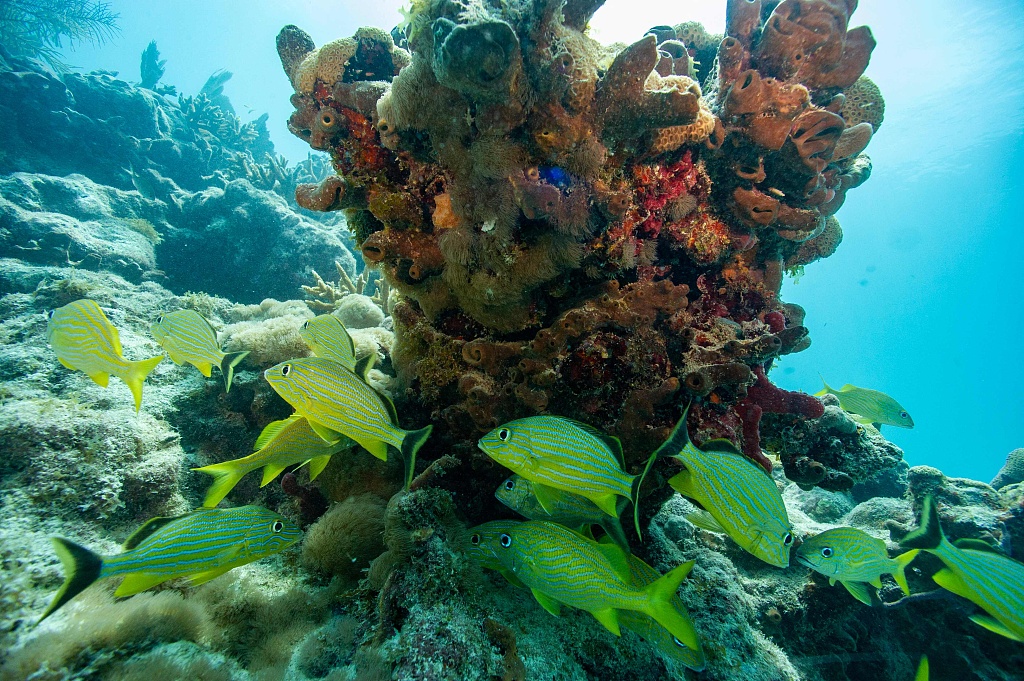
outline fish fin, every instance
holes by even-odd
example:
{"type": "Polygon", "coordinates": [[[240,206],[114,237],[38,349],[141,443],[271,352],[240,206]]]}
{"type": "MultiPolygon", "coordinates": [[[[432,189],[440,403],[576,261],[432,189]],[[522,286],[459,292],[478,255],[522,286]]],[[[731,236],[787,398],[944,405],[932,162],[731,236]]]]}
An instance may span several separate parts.
{"type": "Polygon", "coordinates": [[[929,660],[927,655],[922,655],[913,681],[929,681],[930,675],[930,669],[929,660]]]}
{"type": "Polygon", "coordinates": [[[189,578],[192,586],[197,586],[220,576],[231,570],[233,566],[229,566],[227,567],[221,567],[193,575],[189,578]]]}
{"type": "Polygon", "coordinates": [[[164,349],[170,359],[177,365],[183,365],[186,361],[183,355],[180,354],[177,350],[173,350],[165,346],[164,349]]]}
{"type": "Polygon", "coordinates": [[[61,365],[68,369],[73,371],[77,369],[64,359],[58,356],[58,360],[61,365]]]}
{"type": "Polygon", "coordinates": [[[693,402],[688,403],[681,416],[669,437],[654,453],[654,458],[659,459],[671,456],[679,456],[691,443],[688,433],[686,422],[689,410],[693,402]]]}
{"type": "MultiPolygon", "coordinates": [[[[596,542],[597,540],[594,535],[591,524],[584,524],[578,527],[570,528],[587,539],[596,542]]],[[[602,538],[605,539],[606,537],[602,538]]]]}
{"type": "Polygon", "coordinates": [[[871,593],[866,582],[852,582],[841,581],[840,583],[844,586],[851,595],[859,601],[869,606],[872,606],[872,600],[871,593]]]}
{"type": "Polygon", "coordinates": [[[692,524],[702,529],[715,533],[724,534],[728,534],[727,530],[720,523],[712,514],[705,510],[699,510],[686,514],[684,517],[692,524]]]}
{"type": "Polygon", "coordinates": [[[235,367],[249,354],[249,351],[239,351],[225,354],[221,361],[220,366],[225,384],[225,393],[229,392],[233,379],[235,367]]]}
{"type": "Polygon", "coordinates": [[[262,430],[253,447],[253,451],[257,451],[264,448],[272,441],[277,438],[284,429],[302,417],[294,413],[293,415],[285,419],[271,422],[262,430]]]}
{"type": "Polygon", "coordinates": [[[838,392],[846,392],[854,390],[858,389],[857,388],[857,387],[849,383],[845,384],[840,388],[838,392]]]}
{"type": "Polygon", "coordinates": [[[377,356],[376,352],[371,352],[371,353],[355,362],[353,372],[360,378],[366,382],[368,372],[372,369],[376,362],[377,356]]]}
{"type": "Polygon", "coordinates": [[[621,631],[618,618],[618,611],[613,608],[605,608],[607,609],[592,610],[590,611],[593,616],[612,633],[617,636],[621,636],[621,631]]]}
{"type": "Polygon", "coordinates": [[[833,390],[827,383],[821,374],[819,374],[823,384],[823,389],[813,395],[817,397],[820,397],[833,392],[833,390]]]}
{"type": "Polygon", "coordinates": [[[407,490],[411,483],[415,469],[415,463],[417,454],[419,450],[429,437],[432,431],[432,424],[421,429],[412,431],[406,431],[402,441],[401,449],[401,453],[404,465],[405,481],[405,487],[407,490]]]}
{"type": "Polygon", "coordinates": [[[618,438],[607,433],[595,427],[580,421],[569,419],[565,419],[577,427],[602,441],[612,452],[615,456],[621,468],[625,470],[624,454],[621,442],[618,438]]]}
{"type": "Polygon", "coordinates": [[[970,599],[973,591],[967,586],[959,576],[948,568],[942,568],[932,576],[933,581],[941,587],[957,595],[970,599]]]}
{"type": "Polygon", "coordinates": [[[553,514],[552,509],[554,509],[556,490],[546,485],[534,482],[532,486],[533,492],[535,497],[542,508],[549,516],[553,514]]]}
{"type": "Polygon", "coordinates": [[[970,550],[981,551],[1003,555],[1005,555],[995,547],[984,540],[967,538],[955,540],[952,544],[958,548],[970,550]]]}
{"type": "Polygon", "coordinates": [[[608,561],[618,577],[625,585],[632,585],[632,572],[629,564],[629,560],[623,549],[613,543],[598,543],[597,548],[608,561]]]}
{"type": "Polygon", "coordinates": [[[870,580],[868,583],[878,589],[882,588],[882,583],[879,575],[870,580]]]}
{"type": "Polygon", "coordinates": [[[324,455],[322,456],[315,457],[309,460],[309,477],[310,481],[315,480],[318,475],[323,471],[328,464],[331,458],[331,455],[324,455]]]}
{"type": "Polygon", "coordinates": [[[162,354],[148,359],[128,362],[128,369],[122,379],[128,386],[133,394],[136,410],[137,413],[141,407],[143,383],[148,374],[165,358],[162,354]]]}
{"type": "Polygon", "coordinates": [[[154,533],[171,522],[183,517],[188,514],[184,514],[176,516],[160,516],[149,519],[134,531],[125,541],[122,546],[124,551],[134,549],[154,533]]]}
{"type": "Polygon", "coordinates": [[[609,516],[618,517],[616,514],[617,510],[617,495],[609,493],[607,494],[591,497],[590,498],[596,506],[609,516]]]}
{"type": "Polygon", "coordinates": [[[212,374],[212,364],[208,362],[199,362],[193,364],[201,373],[204,377],[209,378],[212,374]]]}
{"type": "MultiPolygon", "coordinates": [[[[373,392],[377,395],[388,414],[392,424],[397,427],[398,425],[398,418],[397,411],[392,400],[387,396],[373,388],[373,392]]],[[[361,380],[365,380],[365,378],[360,375],[361,380]]]]}
{"type": "MultiPolygon", "coordinates": [[[[342,434],[322,424],[307,417],[307,421],[311,429],[322,439],[330,444],[334,444],[341,440],[342,434]]],[[[386,449],[384,455],[377,458],[386,459],[386,449]]],[[[378,454],[374,453],[375,457],[378,454]]]]}
{"type": "MultiPolygon", "coordinates": [[[[361,446],[374,456],[382,461],[386,461],[388,456],[389,446],[388,444],[380,440],[376,440],[366,439],[366,440],[358,442],[361,446]]],[[[389,449],[396,449],[392,447],[389,449]]]]}
{"type": "Polygon", "coordinates": [[[115,598],[121,598],[134,595],[151,588],[174,577],[163,574],[137,573],[133,573],[126,576],[114,593],[115,598]]]}
{"type": "MultiPolygon", "coordinates": [[[[642,486],[647,474],[658,456],[656,451],[649,456],[642,472],[634,478],[631,488],[631,493],[630,500],[632,503],[634,511],[634,523],[638,538],[643,541],[639,520],[639,503],[642,486]]],[[[618,510],[617,517],[621,515],[621,510],[618,510]]]]}
{"type": "Polygon", "coordinates": [[[970,620],[992,632],[1018,642],[1024,642],[1022,638],[1010,630],[1005,626],[993,618],[986,615],[976,614],[969,617],[970,620]]]}
{"type": "Polygon", "coordinates": [[[251,469],[247,468],[240,464],[238,459],[192,469],[210,475],[214,478],[207,491],[203,504],[205,508],[215,508],[237,484],[251,469]]]}
{"type": "Polygon", "coordinates": [[[686,646],[695,650],[700,648],[698,636],[686,612],[678,610],[672,602],[679,587],[694,565],[693,559],[680,565],[645,587],[644,591],[647,595],[647,613],[676,638],[686,646]]]}
{"type": "Polygon", "coordinates": [[[109,373],[103,372],[96,372],[87,375],[99,386],[105,388],[109,385],[109,373]]]}
{"type": "Polygon", "coordinates": [[[561,612],[561,604],[553,598],[535,589],[531,589],[532,592],[539,604],[550,613],[556,616],[560,616],[561,612]]]}
{"type": "Polygon", "coordinates": [[[628,550],[629,545],[619,518],[615,518],[601,517],[600,525],[606,533],[606,537],[622,548],[628,550]]]}
{"type": "Polygon", "coordinates": [[[905,572],[906,567],[914,560],[919,553],[919,549],[913,549],[894,558],[897,566],[892,575],[895,580],[905,594],[910,596],[910,591],[905,572]]]}
{"type": "Polygon", "coordinates": [[[668,480],[668,484],[675,490],[685,497],[693,498],[695,493],[692,484],[692,475],[689,471],[684,469],[668,480]]]}
{"type": "Polygon", "coordinates": [[[738,456],[745,456],[735,444],[729,440],[724,438],[716,438],[703,443],[700,448],[705,451],[711,451],[726,452],[734,454],[738,456]]]}
{"type": "Polygon", "coordinates": [[[872,421],[871,424],[874,429],[880,433],[881,429],[881,428],[883,424],[879,422],[872,421]]]}
{"type": "Polygon", "coordinates": [[[275,479],[288,466],[275,463],[269,463],[263,467],[263,476],[261,480],[260,487],[264,487],[275,479]]]}
{"type": "Polygon", "coordinates": [[[123,356],[123,351],[119,336],[119,332],[117,328],[112,325],[106,318],[104,313],[104,319],[110,330],[110,341],[117,355],[123,356]]]}
{"type": "Polygon", "coordinates": [[[921,524],[917,529],[911,531],[899,542],[900,546],[907,548],[928,549],[937,549],[945,540],[940,523],[936,505],[932,495],[928,495],[924,500],[922,509],[921,524]]]}
{"type": "Polygon", "coordinates": [[[833,576],[829,578],[829,585],[834,587],[838,580],[833,576]]]}
{"type": "Polygon", "coordinates": [[[525,584],[512,572],[509,570],[503,568],[496,570],[511,584],[519,588],[526,588],[525,584]]]}
{"type": "Polygon", "coordinates": [[[37,621],[37,625],[62,606],[98,579],[101,575],[103,564],[101,557],[88,549],[68,540],[57,537],[52,537],[51,542],[62,564],[65,577],[63,583],[53,598],[50,604],[37,621]]]}

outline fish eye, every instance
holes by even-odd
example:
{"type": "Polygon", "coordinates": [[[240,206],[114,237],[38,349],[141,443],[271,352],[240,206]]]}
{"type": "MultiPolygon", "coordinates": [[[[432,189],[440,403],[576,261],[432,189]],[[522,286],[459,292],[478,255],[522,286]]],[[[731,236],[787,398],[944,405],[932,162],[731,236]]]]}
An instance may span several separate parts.
{"type": "Polygon", "coordinates": [[[512,538],[507,534],[503,533],[500,537],[500,543],[503,548],[507,548],[511,546],[512,542],[512,538]]]}
{"type": "Polygon", "coordinates": [[[686,647],[685,644],[676,637],[673,636],[673,641],[677,647],[686,647]]]}
{"type": "Polygon", "coordinates": [[[286,377],[290,374],[291,370],[291,365],[289,364],[285,364],[282,368],[281,372],[282,376],[286,377]]]}
{"type": "Polygon", "coordinates": [[[157,324],[162,324],[164,317],[163,315],[159,315],[157,319],[157,324]]]}
{"type": "Polygon", "coordinates": [[[909,414],[905,411],[901,411],[899,415],[901,417],[899,418],[905,419],[909,418],[909,414]]]}
{"type": "Polygon", "coordinates": [[[510,430],[506,428],[503,428],[498,431],[497,435],[499,439],[504,442],[509,440],[510,434],[510,430]]]}
{"type": "Polygon", "coordinates": [[[787,533],[784,537],[783,539],[784,545],[788,546],[792,545],[793,541],[793,536],[791,533],[787,533]]]}
{"type": "Polygon", "coordinates": [[[515,488],[515,482],[510,479],[505,482],[504,486],[506,490],[511,491],[515,488]]]}
{"type": "Polygon", "coordinates": [[[55,311],[53,308],[46,313],[46,315],[48,319],[52,319],[53,315],[54,315],[55,311]]]}
{"type": "Polygon", "coordinates": [[[276,533],[280,533],[284,528],[284,524],[280,521],[276,521],[271,525],[272,532],[276,533]]]}
{"type": "Polygon", "coordinates": [[[481,540],[480,534],[474,534],[470,536],[470,541],[474,546],[479,545],[479,544],[481,540]]]}
{"type": "Polygon", "coordinates": [[[832,556],[833,554],[833,549],[830,547],[825,546],[821,550],[821,555],[824,557],[828,558],[832,556]]]}
{"type": "Polygon", "coordinates": [[[304,329],[308,329],[309,325],[309,321],[308,320],[304,322],[303,321],[302,328],[304,329]]]}

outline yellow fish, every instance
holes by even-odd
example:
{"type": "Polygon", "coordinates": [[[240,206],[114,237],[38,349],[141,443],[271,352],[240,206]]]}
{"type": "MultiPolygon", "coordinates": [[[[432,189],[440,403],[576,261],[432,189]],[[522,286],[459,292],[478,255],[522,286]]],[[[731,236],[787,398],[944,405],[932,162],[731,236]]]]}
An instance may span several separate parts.
{"type": "Polygon", "coordinates": [[[260,486],[264,487],[274,479],[288,466],[309,463],[309,480],[314,480],[327,465],[331,456],[355,445],[350,439],[344,437],[334,444],[327,443],[310,428],[308,422],[302,417],[294,415],[286,419],[273,422],[266,426],[254,445],[254,453],[241,458],[193,469],[210,475],[214,477],[203,504],[207,508],[214,508],[245,475],[261,467],[264,473],[260,486]]]}
{"type": "Polygon", "coordinates": [[[51,540],[65,570],[65,581],[39,620],[43,620],[95,581],[110,577],[125,576],[114,595],[120,597],[133,595],[171,579],[189,576],[193,585],[204,583],[234,568],[279,552],[300,539],[302,534],[298,527],[278,514],[257,506],[245,506],[231,509],[202,509],[180,517],[159,517],[150,519],[126,540],[123,552],[112,556],[99,556],[88,549],[68,540],[55,537],[51,540]]]}
{"type": "Polygon", "coordinates": [[[931,577],[939,586],[974,603],[983,609],[988,615],[974,615],[969,618],[979,625],[993,632],[1016,641],[1024,642],[1024,564],[997,552],[986,543],[976,540],[960,540],[954,544],[949,542],[942,531],[934,499],[930,494],[924,501],[920,527],[907,534],[899,544],[903,546],[928,552],[939,558],[946,566],[931,577]]]}
{"type": "Polygon", "coordinates": [[[146,377],[162,360],[163,356],[136,361],[124,360],[118,332],[94,300],[82,299],[48,312],[47,340],[63,366],[69,369],[82,371],[101,387],[107,387],[110,374],[120,378],[132,392],[137,413],[141,406],[143,383],[146,377]]]}
{"type": "Polygon", "coordinates": [[[358,376],[365,377],[377,357],[373,353],[357,362],[353,340],[344,325],[337,317],[328,314],[318,316],[304,322],[299,331],[300,336],[313,352],[314,356],[337,361],[358,376]]]}
{"type": "Polygon", "coordinates": [[[339,363],[328,359],[310,357],[291,360],[267,369],[264,375],[275,391],[295,408],[297,414],[305,418],[314,432],[330,444],[338,443],[344,435],[353,440],[379,459],[386,460],[389,447],[398,450],[404,461],[406,487],[411,482],[416,454],[432,432],[432,424],[415,431],[404,430],[398,426],[397,414],[391,400],[378,393],[352,372],[339,363]]]}
{"type": "Polygon", "coordinates": [[[686,468],[669,480],[669,485],[681,494],[699,503],[710,515],[712,520],[741,547],[762,560],[778,567],[788,567],[794,537],[786,508],[775,482],[760,466],[752,461],[727,440],[713,440],[705,443],[703,449],[698,449],[689,438],[686,424],[687,408],[669,438],[655,453],[655,458],[670,457],[682,463],[686,468]]]}
{"type": "Polygon", "coordinates": [[[858,529],[850,527],[840,527],[828,530],[804,540],[797,550],[796,557],[798,562],[829,578],[830,585],[840,582],[855,598],[868,605],[873,603],[867,584],[881,589],[880,574],[891,574],[906,595],[910,593],[904,570],[918,554],[918,550],[912,550],[894,558],[889,558],[885,542],[858,529]]]}
{"type": "Polygon", "coordinates": [[[161,314],[150,328],[153,336],[176,364],[181,365],[186,362],[192,364],[206,377],[210,377],[213,364],[221,368],[226,391],[230,391],[235,366],[248,355],[248,351],[224,353],[217,342],[217,333],[205,318],[194,310],[180,310],[161,314]]]}
{"type": "Polygon", "coordinates": [[[879,391],[861,388],[848,384],[837,390],[833,389],[823,379],[824,389],[814,395],[819,396],[831,394],[837,397],[843,410],[861,417],[864,423],[874,423],[913,429],[914,423],[908,412],[894,399],[886,394],[879,391]]]}

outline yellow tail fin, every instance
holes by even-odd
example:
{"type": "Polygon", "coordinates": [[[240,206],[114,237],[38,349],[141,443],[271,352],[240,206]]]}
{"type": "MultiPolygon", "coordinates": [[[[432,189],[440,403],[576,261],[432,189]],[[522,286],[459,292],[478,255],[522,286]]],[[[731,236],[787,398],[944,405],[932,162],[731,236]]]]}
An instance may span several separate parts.
{"type": "Polygon", "coordinates": [[[681,612],[673,605],[672,600],[678,588],[692,569],[695,561],[691,560],[678,566],[654,582],[648,585],[645,590],[648,596],[648,608],[646,612],[683,644],[688,647],[695,650],[700,647],[696,631],[685,612],[681,612]]]}
{"type": "Polygon", "coordinates": [[[210,475],[214,478],[208,490],[203,504],[203,508],[212,508],[216,507],[250,469],[240,465],[237,460],[233,460],[192,469],[210,475]]]}
{"type": "Polygon", "coordinates": [[[920,551],[919,549],[913,549],[898,556],[894,559],[897,563],[897,567],[892,576],[903,591],[905,595],[910,595],[910,589],[905,574],[905,569],[916,557],[920,551]]]}
{"type": "Polygon", "coordinates": [[[161,355],[144,360],[127,362],[129,366],[122,379],[130,389],[133,395],[137,413],[141,407],[143,383],[150,372],[165,358],[161,355]]]}

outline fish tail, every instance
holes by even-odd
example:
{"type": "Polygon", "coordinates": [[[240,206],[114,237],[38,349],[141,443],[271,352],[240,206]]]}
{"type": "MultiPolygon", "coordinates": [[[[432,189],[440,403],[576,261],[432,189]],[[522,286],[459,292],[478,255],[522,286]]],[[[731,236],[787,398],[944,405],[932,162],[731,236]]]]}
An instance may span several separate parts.
{"type": "Polygon", "coordinates": [[[688,433],[686,422],[689,410],[692,405],[692,400],[686,407],[668,439],[657,449],[649,460],[643,475],[646,475],[647,471],[654,462],[659,459],[680,454],[691,442],[688,433]]]}
{"type": "Polygon", "coordinates": [[[36,623],[37,625],[62,606],[98,579],[101,575],[103,564],[102,558],[88,549],[68,540],[53,536],[51,540],[64,569],[65,580],[48,607],[36,623]]]}
{"type": "Polygon", "coordinates": [[[688,575],[693,566],[695,561],[691,560],[678,566],[647,586],[645,590],[648,597],[647,604],[648,608],[647,613],[666,629],[677,639],[689,648],[695,650],[700,649],[698,637],[691,621],[674,606],[672,602],[678,588],[688,575]]]}
{"type": "Polygon", "coordinates": [[[249,353],[249,351],[242,351],[240,352],[226,353],[221,361],[220,366],[225,384],[225,393],[229,392],[232,382],[234,373],[234,369],[249,353]]]}
{"type": "Polygon", "coordinates": [[[903,554],[899,555],[895,559],[897,566],[893,576],[905,595],[910,595],[910,591],[905,572],[906,567],[916,558],[920,550],[918,549],[913,549],[903,554]]]}
{"type": "Polygon", "coordinates": [[[432,424],[421,429],[413,431],[407,431],[402,441],[401,452],[404,464],[405,476],[405,488],[408,489],[414,473],[416,454],[429,437],[432,431],[432,424]]]}
{"type": "MultiPolygon", "coordinates": [[[[635,477],[632,483],[630,496],[633,507],[634,523],[638,538],[642,541],[642,536],[639,521],[639,504],[641,487],[645,478],[658,456],[658,449],[649,456],[649,458],[641,474],[635,477]]],[[[683,417],[685,420],[685,412],[683,417]]]]}
{"type": "Polygon", "coordinates": [[[128,362],[129,367],[122,379],[126,382],[133,395],[137,413],[141,407],[143,383],[150,372],[165,358],[162,354],[145,360],[133,361],[128,362]]]}
{"type": "Polygon", "coordinates": [[[902,547],[915,549],[936,550],[945,540],[940,524],[936,505],[932,495],[928,495],[924,500],[922,511],[921,523],[918,528],[908,533],[899,543],[902,547]]]}
{"type": "Polygon", "coordinates": [[[203,504],[203,508],[213,508],[217,506],[249,470],[234,460],[192,469],[196,471],[208,474],[214,478],[207,492],[203,504]]]}

